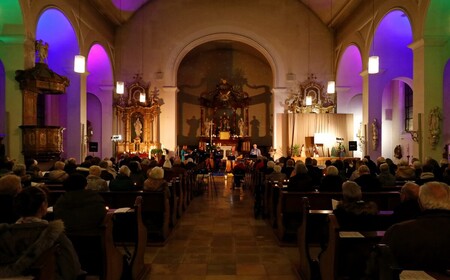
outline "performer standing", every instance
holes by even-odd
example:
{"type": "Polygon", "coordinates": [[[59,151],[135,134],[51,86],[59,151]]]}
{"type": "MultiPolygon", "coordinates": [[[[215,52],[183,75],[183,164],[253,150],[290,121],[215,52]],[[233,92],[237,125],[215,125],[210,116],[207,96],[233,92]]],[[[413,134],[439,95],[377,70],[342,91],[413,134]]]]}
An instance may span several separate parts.
{"type": "Polygon", "coordinates": [[[258,157],[262,155],[261,152],[261,151],[257,146],[257,144],[253,144],[253,148],[251,149],[250,154],[251,156],[255,156],[258,157]]]}

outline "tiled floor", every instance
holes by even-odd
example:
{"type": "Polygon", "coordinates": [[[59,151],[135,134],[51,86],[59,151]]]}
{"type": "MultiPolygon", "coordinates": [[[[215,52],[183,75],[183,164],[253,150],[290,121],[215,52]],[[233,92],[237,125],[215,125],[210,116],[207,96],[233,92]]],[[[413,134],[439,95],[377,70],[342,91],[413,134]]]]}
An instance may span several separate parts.
{"type": "Polygon", "coordinates": [[[230,280],[235,279],[252,280],[275,279],[283,280],[292,279],[297,279],[291,263],[298,263],[298,248],[279,247],[269,226],[261,219],[255,219],[253,215],[253,199],[249,192],[241,189],[230,190],[232,178],[225,179],[221,177],[214,177],[216,185],[215,191],[211,189],[202,196],[194,198],[166,245],[162,247],[147,247],[145,258],[145,263],[151,263],[152,270],[149,279],[160,279],[169,280],[173,279],[206,280],[230,280]]]}

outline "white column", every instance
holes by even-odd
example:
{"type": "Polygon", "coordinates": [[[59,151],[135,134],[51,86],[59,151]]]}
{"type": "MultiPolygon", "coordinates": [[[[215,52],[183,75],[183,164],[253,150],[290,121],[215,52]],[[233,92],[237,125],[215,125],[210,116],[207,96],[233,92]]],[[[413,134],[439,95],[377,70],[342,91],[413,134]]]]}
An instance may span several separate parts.
{"type": "Polygon", "coordinates": [[[282,116],[284,112],[284,107],[283,105],[288,97],[288,92],[287,88],[284,87],[280,88],[273,88],[272,90],[273,94],[273,98],[272,102],[273,106],[273,132],[272,136],[273,148],[277,150],[275,157],[276,158],[287,155],[288,147],[284,147],[287,142],[284,141],[288,134],[287,131],[283,131],[282,116]]]}
{"type": "Polygon", "coordinates": [[[443,143],[443,129],[444,121],[440,122],[441,133],[438,144],[434,148],[430,143],[428,125],[430,110],[436,106],[440,108],[442,115],[443,103],[443,73],[447,60],[444,58],[449,56],[449,52],[446,39],[441,37],[434,38],[429,36],[426,39],[417,41],[409,45],[413,52],[414,57],[413,98],[413,109],[414,125],[413,130],[421,130],[421,136],[418,143],[414,143],[412,154],[414,157],[418,157],[423,162],[428,156],[438,160],[442,157],[442,149],[445,143],[443,143]],[[419,123],[419,116],[422,118],[419,123]]]}
{"type": "Polygon", "coordinates": [[[176,136],[177,126],[177,112],[176,95],[178,91],[178,87],[174,87],[164,86],[161,91],[160,97],[165,103],[160,107],[161,111],[159,122],[159,138],[162,145],[166,148],[174,152],[176,148],[177,134],[176,136]]]}

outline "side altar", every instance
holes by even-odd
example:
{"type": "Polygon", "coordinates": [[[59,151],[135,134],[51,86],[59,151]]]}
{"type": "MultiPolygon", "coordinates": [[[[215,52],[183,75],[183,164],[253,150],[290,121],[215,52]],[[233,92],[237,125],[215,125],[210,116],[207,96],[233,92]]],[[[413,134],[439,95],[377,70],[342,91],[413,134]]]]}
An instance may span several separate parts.
{"type": "Polygon", "coordinates": [[[126,85],[126,90],[124,94],[119,94],[114,101],[114,106],[117,119],[117,131],[120,138],[114,140],[116,144],[116,154],[124,153],[145,154],[150,155],[152,149],[161,149],[160,138],[160,107],[162,102],[159,98],[159,91],[155,86],[154,90],[150,90],[150,84],[145,83],[140,75],[138,74],[134,76],[134,81],[126,85]]]}

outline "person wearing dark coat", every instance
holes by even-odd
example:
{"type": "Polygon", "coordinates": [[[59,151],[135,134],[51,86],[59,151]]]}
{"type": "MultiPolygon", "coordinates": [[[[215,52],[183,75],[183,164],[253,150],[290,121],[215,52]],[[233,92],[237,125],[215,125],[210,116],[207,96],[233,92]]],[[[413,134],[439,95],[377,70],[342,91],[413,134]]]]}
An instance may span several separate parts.
{"type": "Polygon", "coordinates": [[[130,191],[137,190],[137,189],[134,185],[134,183],[130,177],[131,172],[127,165],[123,165],[119,168],[119,172],[115,179],[110,182],[109,187],[110,191],[130,191]]]}
{"type": "Polygon", "coordinates": [[[382,163],[379,167],[380,171],[379,175],[377,177],[379,181],[383,187],[395,186],[396,184],[396,180],[395,176],[391,173],[389,169],[389,165],[386,163],[382,163]]]}
{"type": "Polygon", "coordinates": [[[381,184],[375,174],[371,174],[369,168],[365,165],[361,165],[358,169],[359,177],[354,180],[361,188],[362,192],[366,192],[381,191],[381,184]]]}
{"type": "Polygon", "coordinates": [[[341,176],[339,174],[339,170],[334,166],[332,165],[327,167],[325,176],[322,178],[321,183],[319,187],[319,191],[324,192],[341,192],[342,190],[342,185],[343,181],[341,176]]]}
{"type": "Polygon", "coordinates": [[[313,160],[311,157],[307,157],[305,160],[305,164],[308,170],[308,173],[311,177],[313,181],[313,185],[315,186],[319,186],[320,185],[323,174],[321,170],[316,166],[313,165],[313,160]]]}
{"type": "Polygon", "coordinates": [[[360,186],[356,183],[352,181],[347,181],[343,183],[342,188],[343,200],[339,202],[336,208],[333,212],[337,218],[340,228],[346,230],[374,230],[377,225],[377,221],[378,207],[376,203],[369,201],[367,202],[362,200],[362,194],[360,186]]]}
{"type": "Polygon", "coordinates": [[[308,170],[306,166],[303,162],[297,162],[294,169],[295,175],[291,177],[290,177],[287,189],[287,191],[292,192],[304,192],[315,191],[313,179],[311,177],[308,173],[308,170]]]}
{"type": "Polygon", "coordinates": [[[419,204],[418,197],[420,186],[412,182],[406,182],[402,187],[400,193],[401,202],[394,209],[392,217],[392,222],[396,223],[417,218],[421,213],[421,209],[419,204]]]}
{"type": "Polygon", "coordinates": [[[43,219],[47,212],[48,204],[46,194],[43,190],[38,187],[29,187],[20,192],[14,199],[14,206],[16,211],[20,217],[15,224],[0,224],[0,279],[17,279],[13,277],[23,276],[42,254],[58,243],[58,255],[55,259],[56,265],[55,274],[55,279],[74,280],[78,279],[83,273],[77,254],[71,242],[65,234],[65,230],[63,221],[57,220],[49,222],[43,219]]]}
{"type": "Polygon", "coordinates": [[[66,192],[58,198],[53,208],[55,218],[63,220],[68,234],[92,234],[100,232],[100,226],[103,222],[107,211],[104,199],[94,190],[85,189],[87,185],[87,179],[82,174],[74,173],[65,181],[63,185],[66,192]]]}
{"type": "Polygon", "coordinates": [[[450,267],[450,189],[448,185],[444,183],[433,181],[421,186],[419,192],[419,201],[423,211],[421,215],[416,219],[410,220],[395,224],[387,230],[381,242],[388,245],[399,266],[404,269],[409,269],[440,272],[445,273],[450,267]]]}

